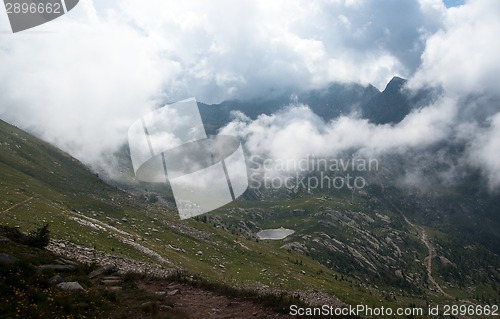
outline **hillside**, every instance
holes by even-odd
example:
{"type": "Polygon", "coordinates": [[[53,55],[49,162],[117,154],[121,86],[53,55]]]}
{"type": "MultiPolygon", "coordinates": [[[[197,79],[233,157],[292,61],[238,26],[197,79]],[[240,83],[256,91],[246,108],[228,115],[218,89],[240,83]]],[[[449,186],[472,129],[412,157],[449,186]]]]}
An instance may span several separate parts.
{"type": "Polygon", "coordinates": [[[54,240],[49,249],[88,264],[113,262],[124,273],[129,271],[164,276],[179,269],[209,282],[226,284],[232,287],[248,287],[264,293],[297,295],[309,303],[386,305],[391,306],[424,305],[428,303],[447,303],[451,301],[493,303],[498,302],[498,257],[495,251],[495,201],[483,194],[480,201],[463,199],[463,194],[470,194],[471,190],[438,190],[426,197],[405,192],[390,186],[391,175],[366,176],[380,181],[355,196],[349,192],[311,193],[307,192],[271,194],[263,198],[250,194],[212,213],[181,222],[175,211],[165,204],[168,198],[159,193],[149,192],[147,196],[128,193],[107,184],[74,158],[44,142],[4,122],[0,122],[0,224],[18,227],[25,232],[49,222],[54,240]],[[277,241],[255,239],[257,231],[273,227],[286,227],[297,231],[291,237],[277,241]],[[467,226],[481,216],[490,219],[491,231],[471,232],[467,226]],[[470,214],[471,207],[481,208],[476,216],[470,214]],[[439,214],[428,215],[429,208],[439,214]],[[446,215],[453,208],[454,216],[446,215]],[[457,204],[453,207],[449,205],[450,200],[457,204]]]}
{"type": "Polygon", "coordinates": [[[398,123],[414,109],[428,104],[437,96],[437,92],[429,89],[422,89],[415,92],[405,89],[406,80],[395,76],[387,85],[385,89],[381,91],[371,85],[364,86],[359,84],[351,83],[344,84],[340,83],[332,83],[325,88],[299,92],[290,91],[278,95],[272,94],[266,97],[255,98],[248,100],[233,100],[225,101],[219,104],[208,105],[203,103],[199,103],[200,112],[205,124],[205,129],[212,134],[231,120],[231,111],[240,111],[253,120],[262,114],[270,115],[291,104],[301,103],[309,106],[314,113],[326,121],[334,119],[339,116],[355,113],[360,117],[367,119],[374,124],[398,123]]]}
{"type": "MultiPolygon", "coordinates": [[[[298,293],[307,301],[320,293],[322,300],[330,300],[331,304],[338,303],[336,295],[344,302],[354,302],[361,298],[371,303],[378,303],[378,298],[368,291],[353,291],[353,281],[340,280],[338,274],[317,262],[297,253],[279,249],[273,246],[236,236],[218,226],[193,220],[180,221],[173,211],[158,203],[151,204],[147,198],[136,197],[106,184],[75,159],[46,143],[2,121],[0,125],[0,224],[18,227],[24,232],[49,223],[55,245],[60,243],[62,247],[71,247],[70,243],[82,247],[93,256],[90,261],[99,263],[100,252],[145,263],[161,270],[182,269],[192,274],[198,274],[208,281],[223,283],[236,287],[252,287],[265,291],[298,293]],[[300,258],[301,264],[295,263],[300,258]]],[[[147,271],[143,266],[136,269],[123,269],[123,271],[147,271]]]]}
{"type": "MultiPolygon", "coordinates": [[[[179,271],[154,276],[132,272],[123,273],[123,263],[135,263],[131,260],[119,259],[122,263],[117,267],[113,262],[100,267],[94,263],[82,263],[37,247],[42,241],[42,236],[26,236],[13,227],[0,226],[0,244],[2,248],[0,255],[0,289],[3,297],[0,301],[0,318],[128,318],[202,318],[208,316],[212,318],[238,318],[245,319],[249,313],[258,318],[290,318],[285,311],[291,304],[302,303],[297,298],[271,294],[264,294],[250,290],[234,288],[221,284],[215,284],[179,271]]],[[[113,257],[100,252],[100,260],[113,257]]],[[[50,249],[61,248],[61,244],[52,243],[50,249]]],[[[73,250],[78,250],[77,246],[70,244],[73,250]]]]}

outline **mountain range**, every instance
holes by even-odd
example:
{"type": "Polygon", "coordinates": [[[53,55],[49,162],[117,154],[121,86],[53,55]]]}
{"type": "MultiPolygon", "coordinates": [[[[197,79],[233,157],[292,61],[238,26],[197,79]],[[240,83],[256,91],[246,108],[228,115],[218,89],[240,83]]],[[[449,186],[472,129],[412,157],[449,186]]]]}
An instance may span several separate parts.
{"type": "Polygon", "coordinates": [[[397,124],[414,109],[421,107],[427,104],[438,96],[438,92],[430,89],[422,89],[416,92],[411,91],[405,88],[406,80],[399,77],[393,77],[389,82],[384,90],[380,91],[372,85],[363,86],[355,83],[333,83],[325,88],[301,92],[291,91],[243,101],[239,100],[230,100],[218,104],[210,105],[199,103],[200,112],[206,126],[207,131],[213,134],[221,127],[231,121],[231,112],[240,111],[251,119],[256,119],[260,114],[270,115],[275,113],[286,106],[301,103],[309,106],[313,112],[326,121],[331,120],[341,115],[355,114],[361,118],[365,118],[375,124],[397,124]]]}
{"type": "MultiPolygon", "coordinates": [[[[215,282],[220,281],[233,286],[248,286],[275,291],[315,293],[349,304],[400,306],[459,303],[498,304],[499,297],[500,245],[498,210],[500,197],[482,186],[480,173],[471,169],[459,183],[448,185],[432,182],[426,189],[400,185],[399,178],[411,160],[409,154],[384,159],[384,167],[376,172],[363,173],[369,184],[362,190],[265,190],[250,190],[239,199],[210,213],[183,222],[178,219],[169,186],[145,184],[134,179],[126,144],[116,156],[121,176],[109,176],[95,172],[62,151],[1,120],[0,125],[0,223],[27,230],[49,222],[55,240],[80,245],[89,249],[140,261],[162,269],[182,269],[215,282]],[[260,240],[256,235],[260,230],[281,227],[292,229],[295,233],[282,240],[260,240]]],[[[215,105],[198,104],[208,133],[214,134],[231,120],[231,111],[240,111],[253,120],[261,114],[272,114],[293,103],[305,103],[326,122],[344,114],[352,114],[376,124],[396,124],[412,111],[434,100],[440,93],[432,91],[411,92],[405,89],[405,80],[395,76],[381,92],[371,85],[333,84],[323,89],[299,93],[289,92],[276,96],[245,101],[232,100],[215,105]]],[[[431,181],[441,167],[436,163],[425,168],[425,173],[431,181]]],[[[460,144],[437,145],[451,153],[460,152],[460,144]]]]}

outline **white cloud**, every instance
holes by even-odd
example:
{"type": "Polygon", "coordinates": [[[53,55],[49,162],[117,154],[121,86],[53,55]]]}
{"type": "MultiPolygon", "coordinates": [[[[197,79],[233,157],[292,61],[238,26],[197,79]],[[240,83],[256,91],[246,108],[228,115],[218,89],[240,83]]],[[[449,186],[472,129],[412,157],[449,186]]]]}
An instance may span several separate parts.
{"type": "Polygon", "coordinates": [[[447,9],[442,28],[427,39],[425,49],[422,55],[422,63],[415,75],[409,80],[409,87],[415,88],[429,86],[439,86],[443,88],[443,95],[456,97],[460,99],[455,135],[468,145],[467,152],[472,165],[479,166],[489,181],[490,187],[494,188],[500,185],[500,169],[498,160],[500,135],[498,128],[500,115],[500,109],[498,83],[500,83],[500,44],[497,39],[500,28],[500,2],[493,0],[477,0],[469,1],[464,5],[447,9]]]}
{"type": "Polygon", "coordinates": [[[291,106],[273,115],[261,115],[254,122],[240,116],[221,130],[221,134],[237,135],[243,139],[250,154],[284,160],[290,158],[298,160],[309,155],[320,156],[337,156],[349,151],[356,151],[366,157],[375,157],[390,153],[403,153],[411,148],[416,149],[425,147],[441,141],[449,136],[455,116],[456,109],[454,101],[445,99],[436,104],[416,111],[407,116],[403,121],[395,125],[378,125],[370,123],[366,120],[344,116],[326,123],[316,115],[305,105],[291,106]]]}
{"type": "Polygon", "coordinates": [[[4,34],[0,36],[0,93],[1,97],[0,112],[3,119],[38,133],[42,138],[55,144],[88,163],[93,163],[104,151],[112,151],[125,142],[129,125],[138,117],[152,107],[152,100],[161,93],[162,86],[168,79],[168,70],[175,74],[177,68],[168,61],[161,60],[153,43],[129,26],[108,21],[102,22],[97,20],[91,2],[83,1],[79,6],[74,19],[61,18],[46,28],[58,31],[54,33],[32,33],[8,35],[4,34]]]}
{"type": "MultiPolygon", "coordinates": [[[[185,89],[194,92],[200,100],[211,102],[231,97],[246,97],[282,87],[305,88],[324,85],[331,81],[372,83],[382,88],[394,74],[408,76],[418,65],[418,60],[423,47],[422,30],[436,28],[423,13],[417,1],[411,1],[402,5],[392,2],[346,1],[330,1],[312,2],[299,0],[287,1],[213,1],[209,3],[202,1],[186,1],[181,4],[161,0],[150,1],[147,6],[138,1],[129,0],[120,5],[125,15],[147,34],[156,38],[164,49],[165,56],[176,59],[184,70],[180,79],[185,85],[185,89]],[[241,80],[226,86],[215,83],[220,72],[229,74],[241,80]],[[203,70],[203,77],[196,77],[200,73],[192,70],[203,70]]],[[[172,90],[171,97],[177,93],[172,90]]]]}
{"type": "Polygon", "coordinates": [[[473,143],[469,150],[470,151],[469,155],[473,164],[480,168],[487,178],[490,186],[493,189],[500,185],[500,162],[499,158],[500,150],[500,113],[498,113],[490,119],[490,125],[486,128],[474,136],[473,143]]]}
{"type": "MultiPolygon", "coordinates": [[[[497,98],[500,69],[500,47],[496,38],[500,25],[500,3],[495,0],[476,0],[447,10],[439,0],[381,1],[326,0],[313,2],[303,0],[249,1],[204,1],[126,0],[118,2],[82,0],[69,14],[31,31],[17,34],[0,33],[0,116],[20,127],[29,129],[88,163],[95,163],[102,153],[114,150],[126,141],[128,126],[162,100],[174,101],[193,96],[200,101],[215,102],[231,98],[253,97],[286,88],[305,89],[323,86],[332,81],[370,83],[382,88],[393,75],[411,77],[410,86],[442,85],[445,97],[429,107],[414,112],[398,125],[374,125],[360,119],[343,117],[327,124],[305,108],[293,108],[276,115],[231,124],[226,130],[234,130],[248,139],[250,148],[282,156],[301,156],[305,153],[334,152],[355,148],[368,153],[379,154],[423,147],[461,134],[457,128],[471,126],[474,132],[483,132],[480,121],[468,123],[467,116],[481,107],[488,117],[498,112],[497,98]],[[484,102],[463,102],[472,92],[493,103],[487,109],[484,102]],[[43,30],[55,33],[35,33],[43,30]]],[[[490,154],[482,150],[491,148],[487,142],[485,147],[471,150],[478,153],[477,161],[494,170],[490,154]]],[[[496,142],[494,120],[489,135],[484,132],[484,140],[496,142]]],[[[8,30],[7,17],[3,12],[0,16],[0,29],[8,30]]]]}
{"type": "MultiPolygon", "coordinates": [[[[389,3],[374,4],[363,1],[310,2],[301,0],[287,1],[183,1],[152,0],[147,3],[131,0],[115,3],[83,0],[70,13],[35,29],[16,34],[1,33],[0,38],[0,113],[2,118],[38,133],[43,138],[54,143],[88,163],[92,162],[100,153],[113,150],[125,140],[127,127],[136,118],[150,109],[158,97],[173,101],[193,96],[202,101],[211,102],[234,97],[247,97],[262,94],[272,89],[322,86],[331,81],[372,83],[382,86],[394,73],[403,74],[412,68],[401,53],[410,43],[421,41],[414,27],[422,27],[423,17],[415,0],[412,4],[391,8],[389,3]],[[394,18],[396,10],[398,16],[416,17],[404,22],[394,18]],[[401,22],[411,26],[403,31],[401,22]],[[339,17],[350,24],[338,23],[339,17]]],[[[0,27],[8,29],[7,16],[3,13],[0,17],[0,27]]]]}
{"type": "Polygon", "coordinates": [[[450,8],[445,16],[443,28],[434,34],[427,40],[425,50],[422,56],[422,64],[410,83],[414,87],[432,85],[442,85],[447,93],[461,96],[471,93],[498,93],[498,83],[500,83],[500,44],[498,40],[498,33],[500,29],[500,2],[495,0],[477,0],[458,7],[450,8]]]}

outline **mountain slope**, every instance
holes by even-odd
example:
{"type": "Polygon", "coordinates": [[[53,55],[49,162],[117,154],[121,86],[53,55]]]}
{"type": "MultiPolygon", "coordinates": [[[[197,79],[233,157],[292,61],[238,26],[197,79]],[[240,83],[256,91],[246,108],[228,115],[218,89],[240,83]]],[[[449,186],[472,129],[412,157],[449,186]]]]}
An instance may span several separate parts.
{"type": "MultiPolygon", "coordinates": [[[[164,270],[181,268],[210,280],[240,287],[259,287],[268,291],[301,292],[304,297],[317,295],[314,291],[320,292],[324,303],[338,303],[337,297],[348,304],[387,305],[424,305],[428,302],[450,303],[450,297],[491,303],[498,299],[498,256],[462,225],[473,225],[481,216],[491,218],[490,227],[496,228],[495,202],[483,194],[479,200],[472,200],[470,191],[443,190],[436,187],[425,196],[409,194],[390,185],[392,178],[385,173],[367,177],[371,185],[357,195],[348,191],[320,193],[303,191],[267,196],[265,201],[258,197],[252,200],[240,199],[210,214],[180,222],[175,211],[163,204],[165,197],[155,202],[143,196],[132,195],[106,184],[79,162],[63,152],[4,122],[0,122],[0,223],[28,230],[49,222],[57,244],[69,247],[75,244],[86,247],[87,261],[98,261],[101,252],[140,261],[164,270]],[[256,240],[255,233],[262,229],[281,226],[295,229],[296,233],[282,241],[256,240]],[[471,214],[473,208],[480,208],[481,213],[471,214]]],[[[494,243],[498,238],[488,230],[487,242],[494,243]]]]}
{"type": "Polygon", "coordinates": [[[331,120],[339,116],[355,113],[375,124],[398,123],[414,109],[429,104],[438,94],[430,90],[424,89],[414,92],[405,89],[406,80],[399,77],[393,77],[382,92],[371,85],[363,86],[359,84],[351,83],[346,84],[340,83],[333,83],[325,88],[301,92],[287,92],[277,96],[256,98],[244,101],[238,100],[225,101],[219,104],[209,105],[199,102],[199,109],[207,131],[211,134],[215,134],[217,130],[226,124],[231,120],[231,111],[241,111],[250,118],[254,119],[262,114],[270,115],[291,104],[300,103],[308,105],[312,111],[326,121],[331,120]]]}
{"type": "MultiPolygon", "coordinates": [[[[462,156],[464,146],[453,141],[446,141],[427,150],[412,150],[380,157],[381,169],[364,175],[369,186],[358,193],[347,189],[305,190],[277,189],[273,187],[250,189],[236,202],[198,219],[204,223],[225,229],[240,237],[250,239],[261,229],[286,227],[297,231],[282,242],[265,242],[266,245],[301,254],[307,258],[312,258],[343,276],[369,281],[371,289],[375,288],[385,296],[395,296],[399,298],[462,298],[469,301],[481,299],[490,302],[498,299],[499,258],[498,211],[500,197],[484,188],[477,169],[463,164],[461,178],[453,182],[440,180],[450,168],[450,164],[436,159],[436,153],[446,152],[447,158],[458,161],[462,156]],[[422,185],[408,184],[404,179],[416,173],[422,185]]],[[[395,76],[382,92],[371,86],[336,84],[324,89],[304,92],[297,96],[285,95],[248,101],[229,101],[216,105],[199,105],[208,132],[214,133],[230,119],[230,112],[238,110],[255,119],[260,114],[272,114],[290,103],[306,103],[326,121],[352,111],[378,124],[394,124],[400,121],[411,111],[431,102],[437,95],[434,91],[411,92],[405,89],[406,80],[395,76]]],[[[159,197],[168,198],[168,192],[158,191],[159,197]]],[[[345,153],[336,156],[350,158],[354,155],[345,153]]]]}
{"type": "Polygon", "coordinates": [[[399,123],[412,109],[412,104],[410,103],[408,95],[403,92],[404,85],[406,84],[406,80],[395,76],[387,85],[385,89],[381,93],[374,96],[368,101],[363,104],[363,117],[370,119],[374,123],[380,124],[393,123],[399,123]]]}
{"type": "Polygon", "coordinates": [[[49,222],[54,239],[64,247],[64,241],[82,246],[98,260],[99,252],[125,257],[147,263],[163,269],[184,269],[193,274],[199,274],[207,280],[220,282],[239,287],[258,287],[272,291],[299,291],[306,297],[309,292],[320,291],[333,300],[337,300],[333,295],[341,297],[343,301],[354,303],[360,295],[371,304],[377,304],[379,298],[368,291],[352,293],[352,282],[336,280],[335,272],[309,258],[268,245],[234,235],[219,226],[193,220],[180,221],[174,211],[158,203],[151,204],[147,199],[131,195],[106,184],[75,159],[44,142],[0,120],[0,224],[19,227],[23,230],[30,230],[49,222]],[[295,263],[300,258],[301,264],[295,263]]]}
{"type": "Polygon", "coordinates": [[[333,83],[325,88],[303,92],[287,92],[277,96],[256,98],[249,100],[235,100],[225,101],[219,104],[209,105],[203,103],[199,103],[199,109],[207,131],[212,134],[218,129],[229,122],[231,119],[231,112],[236,111],[242,112],[251,119],[255,119],[262,114],[270,115],[291,104],[300,103],[308,105],[312,111],[327,121],[337,117],[343,114],[345,115],[359,110],[361,106],[380,94],[376,88],[370,85],[366,86],[352,83],[348,84],[337,83],[333,83]]]}

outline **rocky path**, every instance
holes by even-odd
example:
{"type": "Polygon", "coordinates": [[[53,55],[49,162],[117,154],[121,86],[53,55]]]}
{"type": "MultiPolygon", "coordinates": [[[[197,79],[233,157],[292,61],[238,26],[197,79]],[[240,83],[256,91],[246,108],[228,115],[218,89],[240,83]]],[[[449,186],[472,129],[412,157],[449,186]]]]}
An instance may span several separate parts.
{"type": "Polygon", "coordinates": [[[401,214],[407,224],[417,231],[420,236],[419,238],[426,247],[428,251],[428,256],[424,260],[428,278],[432,285],[434,285],[437,291],[447,297],[451,298],[453,297],[445,292],[433,276],[432,267],[432,261],[437,255],[436,251],[429,240],[429,238],[424,228],[423,227],[412,223],[405,215],[392,201],[389,197],[385,196],[385,197],[390,203],[397,212],[401,214]]]}
{"type": "Polygon", "coordinates": [[[427,247],[428,251],[428,256],[424,260],[426,266],[428,278],[430,282],[434,285],[439,292],[448,297],[453,298],[445,292],[433,276],[432,271],[432,260],[437,256],[436,251],[429,240],[429,238],[424,228],[418,225],[411,223],[403,213],[402,215],[404,219],[405,219],[406,223],[416,230],[420,235],[420,239],[425,246],[427,247]]]}
{"type": "MultiPolygon", "coordinates": [[[[169,282],[167,278],[179,270],[178,268],[168,267],[164,265],[153,265],[126,258],[105,253],[94,249],[81,246],[67,241],[52,240],[46,249],[60,255],[87,264],[96,263],[105,267],[111,265],[115,267],[117,277],[129,273],[144,274],[152,279],[139,282],[138,286],[147,291],[160,295],[165,295],[167,304],[173,303],[173,308],[193,318],[293,318],[287,315],[278,313],[271,308],[267,307],[248,298],[244,299],[222,295],[212,291],[180,283],[169,282]]],[[[346,305],[334,296],[319,292],[295,291],[288,294],[298,297],[310,305],[319,306],[324,304],[341,307],[346,305]]],[[[284,291],[261,287],[247,287],[263,295],[271,293],[279,295],[284,291]]],[[[168,305],[159,304],[159,308],[168,305]]]]}
{"type": "MultiPolygon", "coordinates": [[[[106,286],[113,284],[121,284],[123,275],[130,272],[148,275],[150,279],[138,279],[138,287],[160,297],[152,301],[144,303],[144,307],[154,303],[158,309],[165,309],[182,312],[182,318],[233,318],[237,319],[250,318],[292,318],[291,316],[279,313],[272,309],[249,299],[225,296],[215,292],[181,283],[171,281],[167,279],[176,269],[166,269],[118,256],[111,255],[65,241],[52,240],[47,249],[57,254],[85,263],[96,262],[104,266],[89,274],[89,278],[106,286]],[[106,268],[114,269],[114,273],[110,275],[106,268]]],[[[107,287],[120,289],[122,287],[107,287]]]]}
{"type": "Polygon", "coordinates": [[[255,303],[250,300],[224,296],[210,291],[178,283],[169,283],[166,281],[158,280],[147,281],[138,283],[140,288],[158,295],[164,294],[173,309],[179,310],[190,318],[212,318],[216,319],[229,318],[236,319],[259,318],[293,318],[292,316],[275,312],[271,308],[255,303]]]}
{"type": "Polygon", "coordinates": [[[35,197],[31,197],[23,201],[13,205],[10,207],[2,211],[2,213],[5,213],[13,209],[30,201],[35,197]]]}

